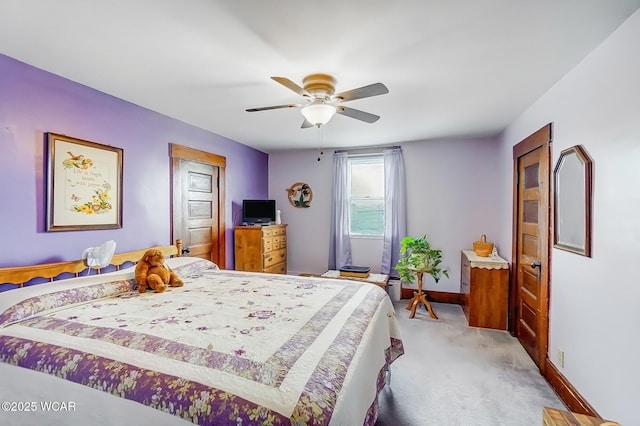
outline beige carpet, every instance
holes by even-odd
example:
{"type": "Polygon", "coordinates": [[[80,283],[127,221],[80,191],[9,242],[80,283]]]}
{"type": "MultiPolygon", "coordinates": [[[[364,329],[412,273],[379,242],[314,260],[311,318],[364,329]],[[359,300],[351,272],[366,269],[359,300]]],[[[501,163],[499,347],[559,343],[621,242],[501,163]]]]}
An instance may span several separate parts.
{"type": "Polygon", "coordinates": [[[391,383],[382,390],[379,400],[380,406],[377,426],[421,426],[425,425],[446,426],[542,426],[542,411],[544,406],[566,409],[517,340],[507,332],[469,327],[459,305],[432,303],[433,307],[440,320],[431,320],[423,306],[418,310],[414,319],[408,319],[409,311],[404,309],[408,301],[402,300],[394,303],[401,329],[405,352],[391,367],[391,383]]]}

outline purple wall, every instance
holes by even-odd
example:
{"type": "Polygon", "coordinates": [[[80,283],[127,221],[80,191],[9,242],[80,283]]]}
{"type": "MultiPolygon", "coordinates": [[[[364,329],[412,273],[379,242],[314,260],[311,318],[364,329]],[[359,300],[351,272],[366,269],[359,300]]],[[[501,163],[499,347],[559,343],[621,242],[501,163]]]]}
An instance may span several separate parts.
{"type": "Polygon", "coordinates": [[[231,140],[122,100],[25,64],[0,54],[0,237],[0,267],[79,259],[83,249],[113,238],[117,243],[117,253],[170,242],[170,177],[169,142],[225,156],[227,160],[226,177],[227,268],[233,268],[232,226],[238,222],[239,210],[243,198],[268,198],[268,155],[231,140]],[[123,200],[123,228],[115,230],[52,232],[45,232],[46,208],[46,132],[52,132],[123,148],[124,153],[123,200]]]}

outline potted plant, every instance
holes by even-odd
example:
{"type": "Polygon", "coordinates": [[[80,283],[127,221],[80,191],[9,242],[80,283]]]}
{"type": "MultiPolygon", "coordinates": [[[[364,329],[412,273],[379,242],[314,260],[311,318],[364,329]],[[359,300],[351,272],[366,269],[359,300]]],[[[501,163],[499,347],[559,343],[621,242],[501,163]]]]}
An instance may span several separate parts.
{"type": "Polygon", "coordinates": [[[408,283],[412,283],[416,278],[415,270],[420,270],[431,275],[437,283],[443,275],[448,278],[448,271],[440,267],[442,260],[442,250],[433,248],[432,247],[426,236],[416,237],[405,236],[401,241],[400,258],[395,268],[400,274],[401,280],[408,283]]]}

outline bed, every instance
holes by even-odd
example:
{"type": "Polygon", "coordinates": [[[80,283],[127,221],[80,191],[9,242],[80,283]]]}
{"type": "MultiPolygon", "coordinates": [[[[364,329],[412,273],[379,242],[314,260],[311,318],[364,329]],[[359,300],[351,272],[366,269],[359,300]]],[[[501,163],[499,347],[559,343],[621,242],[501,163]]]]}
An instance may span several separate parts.
{"type": "MultiPolygon", "coordinates": [[[[384,385],[390,364],[404,352],[393,306],[386,292],[376,285],[353,281],[221,270],[211,261],[189,257],[169,257],[166,264],[180,275],[186,285],[160,293],[137,293],[133,265],[145,250],[115,255],[111,272],[87,270],[82,261],[25,267],[0,269],[0,282],[24,283],[37,276],[52,280],[43,284],[29,285],[0,293],[0,395],[2,406],[2,424],[125,424],[160,425],[193,423],[207,425],[373,425],[377,417],[377,397],[384,385]],[[54,280],[59,275],[70,278],[54,280]]],[[[161,247],[166,257],[180,253],[175,246],[161,247]]]]}

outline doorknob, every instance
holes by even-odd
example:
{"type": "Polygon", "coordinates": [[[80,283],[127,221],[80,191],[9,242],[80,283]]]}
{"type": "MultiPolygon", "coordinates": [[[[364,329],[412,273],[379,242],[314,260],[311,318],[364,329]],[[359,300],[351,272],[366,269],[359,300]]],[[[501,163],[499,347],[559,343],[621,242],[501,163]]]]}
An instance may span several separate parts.
{"type": "Polygon", "coordinates": [[[541,263],[538,259],[537,261],[535,261],[530,264],[531,268],[537,268],[536,278],[539,280],[540,280],[541,274],[541,263]]]}

